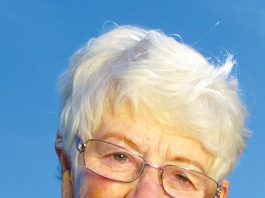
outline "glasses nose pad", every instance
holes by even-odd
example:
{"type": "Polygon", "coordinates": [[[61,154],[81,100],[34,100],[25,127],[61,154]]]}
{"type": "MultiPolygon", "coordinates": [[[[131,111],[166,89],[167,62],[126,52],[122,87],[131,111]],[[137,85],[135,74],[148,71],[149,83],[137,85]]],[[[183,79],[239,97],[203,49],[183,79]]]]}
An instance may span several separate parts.
{"type": "Polygon", "coordinates": [[[143,172],[146,167],[151,167],[149,168],[157,169],[158,173],[158,177],[159,183],[162,187],[164,191],[163,183],[162,179],[163,181],[163,168],[155,164],[149,163],[145,163],[142,171],[143,172]]]}

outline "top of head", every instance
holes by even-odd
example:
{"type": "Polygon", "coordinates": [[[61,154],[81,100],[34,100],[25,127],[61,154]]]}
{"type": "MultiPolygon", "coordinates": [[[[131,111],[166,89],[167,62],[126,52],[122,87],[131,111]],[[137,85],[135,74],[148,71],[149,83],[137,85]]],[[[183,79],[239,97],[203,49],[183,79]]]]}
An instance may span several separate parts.
{"type": "Polygon", "coordinates": [[[210,63],[201,55],[193,49],[186,45],[178,42],[159,31],[153,30],[147,30],[130,26],[121,26],[96,38],[90,40],[87,45],[78,51],[73,57],[69,68],[60,81],[60,87],[62,103],[60,133],[63,138],[62,147],[73,159],[75,155],[74,147],[74,136],[77,132],[84,140],[90,138],[100,123],[106,111],[114,111],[124,104],[129,106],[132,114],[138,113],[164,125],[172,128],[181,126],[187,136],[195,138],[201,142],[210,153],[216,158],[210,174],[218,180],[223,178],[229,174],[243,150],[245,145],[246,130],[244,126],[245,118],[245,111],[238,96],[237,80],[229,76],[235,61],[229,55],[225,62],[217,67],[210,63]]]}

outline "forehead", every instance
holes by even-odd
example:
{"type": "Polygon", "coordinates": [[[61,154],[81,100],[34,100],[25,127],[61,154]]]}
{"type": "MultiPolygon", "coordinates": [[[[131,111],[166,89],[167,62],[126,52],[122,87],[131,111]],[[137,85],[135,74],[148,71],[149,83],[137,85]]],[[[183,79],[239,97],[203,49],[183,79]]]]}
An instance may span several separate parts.
{"type": "Polygon", "coordinates": [[[93,138],[106,140],[119,145],[124,146],[127,148],[132,149],[141,154],[148,162],[161,163],[165,162],[172,163],[179,163],[197,168],[201,171],[207,173],[212,163],[212,157],[202,145],[200,142],[192,138],[186,136],[181,127],[172,129],[165,127],[158,123],[153,122],[149,119],[144,118],[140,115],[136,116],[131,116],[130,112],[125,108],[118,111],[113,114],[107,113],[104,117],[101,124],[96,132],[94,133],[93,138]]]}

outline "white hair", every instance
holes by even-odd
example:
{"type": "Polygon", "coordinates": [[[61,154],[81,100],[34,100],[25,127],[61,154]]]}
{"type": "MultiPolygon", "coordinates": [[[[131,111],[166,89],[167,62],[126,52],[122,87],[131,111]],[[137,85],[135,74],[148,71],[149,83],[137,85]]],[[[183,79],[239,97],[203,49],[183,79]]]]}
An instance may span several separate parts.
{"type": "Polygon", "coordinates": [[[70,157],[73,167],[77,167],[77,151],[73,137],[77,134],[85,140],[89,139],[100,124],[106,110],[119,108],[123,103],[129,103],[135,112],[145,113],[164,125],[169,127],[182,126],[187,136],[197,139],[214,157],[214,162],[210,172],[211,176],[218,180],[225,178],[233,168],[244,148],[247,131],[244,126],[246,113],[238,95],[238,84],[236,78],[229,76],[235,62],[230,54],[224,63],[215,66],[192,48],[169,37],[157,30],[147,30],[130,26],[120,26],[111,31],[89,41],[87,45],[78,51],[73,57],[69,68],[59,81],[59,87],[61,95],[61,112],[59,134],[62,138],[61,147],[66,154],[70,157]]]}

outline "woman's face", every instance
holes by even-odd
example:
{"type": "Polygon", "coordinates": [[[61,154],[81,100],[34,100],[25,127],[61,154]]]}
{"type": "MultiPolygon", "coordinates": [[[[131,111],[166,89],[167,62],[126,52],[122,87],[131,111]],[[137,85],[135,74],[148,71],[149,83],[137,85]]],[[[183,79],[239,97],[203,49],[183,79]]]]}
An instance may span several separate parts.
{"type": "MultiPolygon", "coordinates": [[[[144,158],[146,162],[160,166],[171,164],[187,167],[206,174],[210,168],[212,163],[212,158],[198,141],[183,136],[180,131],[170,131],[156,124],[151,124],[144,119],[139,117],[133,119],[128,115],[126,111],[121,111],[114,116],[106,115],[101,125],[94,135],[94,139],[107,141],[121,146],[127,149],[140,154],[144,158]]],[[[75,197],[86,198],[120,198],[143,197],[141,198],[170,197],[164,191],[160,181],[159,173],[159,169],[147,165],[140,177],[131,183],[124,183],[104,178],[86,169],[83,164],[82,154],[79,155],[79,171],[73,177],[73,189],[75,197]]]]}

